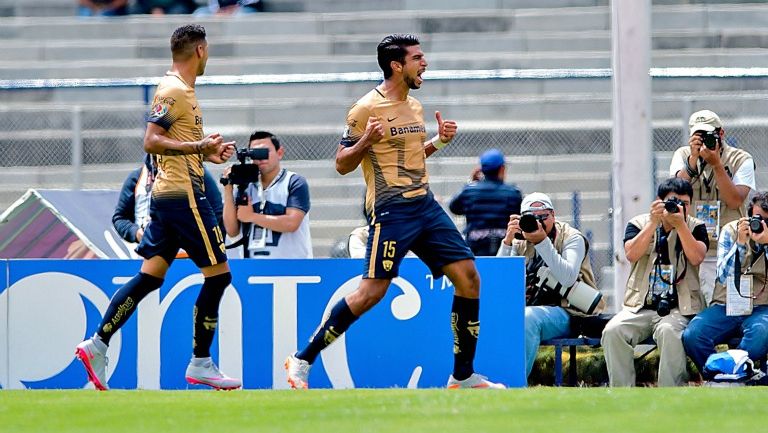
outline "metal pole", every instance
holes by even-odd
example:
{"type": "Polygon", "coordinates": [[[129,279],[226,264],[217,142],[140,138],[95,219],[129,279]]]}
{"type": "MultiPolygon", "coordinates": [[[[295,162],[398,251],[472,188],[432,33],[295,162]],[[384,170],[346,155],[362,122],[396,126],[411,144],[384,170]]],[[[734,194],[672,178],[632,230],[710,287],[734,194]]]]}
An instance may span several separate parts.
{"type": "Polygon", "coordinates": [[[693,104],[691,97],[684,97],[681,102],[681,146],[688,146],[689,133],[688,124],[688,120],[689,116],[694,112],[692,108],[693,104]]]}
{"type": "Polygon", "coordinates": [[[83,153],[82,132],[82,107],[76,104],[72,109],[72,119],[71,123],[72,129],[72,135],[71,162],[73,173],[73,179],[72,190],[80,190],[82,186],[82,157],[83,153]]]}
{"type": "Polygon", "coordinates": [[[623,301],[624,291],[630,268],[622,247],[624,227],[630,218],[647,211],[652,198],[652,172],[651,93],[650,62],[651,40],[651,0],[613,0],[611,4],[612,26],[612,78],[613,96],[612,115],[613,121],[612,142],[613,222],[614,264],[614,309],[619,310],[623,301]]]}
{"type": "Polygon", "coordinates": [[[579,191],[572,191],[572,215],[573,227],[577,229],[577,230],[581,230],[581,203],[579,191]]]}

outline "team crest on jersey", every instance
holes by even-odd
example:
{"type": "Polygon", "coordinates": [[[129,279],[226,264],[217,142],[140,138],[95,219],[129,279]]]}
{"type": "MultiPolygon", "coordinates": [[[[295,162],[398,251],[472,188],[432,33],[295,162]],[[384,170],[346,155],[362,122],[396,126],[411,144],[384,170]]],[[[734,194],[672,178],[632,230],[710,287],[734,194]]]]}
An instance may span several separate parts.
{"type": "Polygon", "coordinates": [[[385,271],[390,272],[393,266],[393,262],[390,260],[383,260],[382,263],[382,265],[385,271]]]}
{"type": "Polygon", "coordinates": [[[154,105],[150,113],[150,117],[155,118],[161,118],[167,114],[169,110],[169,104],[161,102],[159,103],[154,105]]]}

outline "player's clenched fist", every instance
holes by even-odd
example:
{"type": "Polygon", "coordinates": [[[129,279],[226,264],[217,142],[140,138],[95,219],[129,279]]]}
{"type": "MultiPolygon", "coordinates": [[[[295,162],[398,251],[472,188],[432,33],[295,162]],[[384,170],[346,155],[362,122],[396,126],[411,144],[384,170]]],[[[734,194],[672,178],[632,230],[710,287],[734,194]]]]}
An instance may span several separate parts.
{"type": "Polygon", "coordinates": [[[373,143],[377,142],[384,137],[384,128],[379,119],[376,117],[371,116],[368,120],[366,127],[365,133],[368,138],[368,142],[373,143]]]}

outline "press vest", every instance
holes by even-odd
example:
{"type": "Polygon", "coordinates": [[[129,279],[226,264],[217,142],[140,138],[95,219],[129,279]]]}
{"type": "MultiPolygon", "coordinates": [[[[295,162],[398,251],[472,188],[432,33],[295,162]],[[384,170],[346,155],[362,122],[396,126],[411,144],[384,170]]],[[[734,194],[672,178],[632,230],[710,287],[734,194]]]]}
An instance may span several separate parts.
{"type": "MultiPolygon", "coordinates": [[[[675,273],[679,275],[683,266],[687,266],[683,279],[677,283],[678,305],[681,314],[686,315],[696,314],[703,309],[705,302],[700,288],[699,273],[699,266],[691,264],[682,252],[678,257],[675,251],[675,247],[678,242],[677,230],[672,230],[668,235],[667,242],[668,256],[675,267],[675,273]]],[[[637,261],[632,266],[624,297],[624,307],[635,314],[643,308],[650,289],[650,275],[653,270],[655,261],[658,254],[655,249],[658,233],[654,231],[653,237],[645,254],[637,261]]],[[[650,214],[641,214],[628,222],[641,229],[650,221],[650,214]]],[[[700,220],[687,215],[687,225],[691,233],[696,226],[704,223],[700,220]]]]}

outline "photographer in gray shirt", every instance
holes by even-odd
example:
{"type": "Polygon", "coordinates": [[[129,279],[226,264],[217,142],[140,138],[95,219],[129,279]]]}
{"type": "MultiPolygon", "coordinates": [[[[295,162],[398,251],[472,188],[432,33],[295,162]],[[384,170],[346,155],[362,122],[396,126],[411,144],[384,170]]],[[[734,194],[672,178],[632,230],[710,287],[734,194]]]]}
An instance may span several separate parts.
{"type": "Polygon", "coordinates": [[[521,256],[525,258],[526,274],[525,339],[526,373],[530,375],[541,340],[565,337],[571,334],[571,316],[595,315],[603,310],[605,304],[596,286],[591,264],[587,254],[588,242],[581,232],[567,224],[556,220],[552,202],[546,194],[535,192],[524,197],[521,206],[521,215],[511,215],[506,235],[496,256],[521,256]]]}

